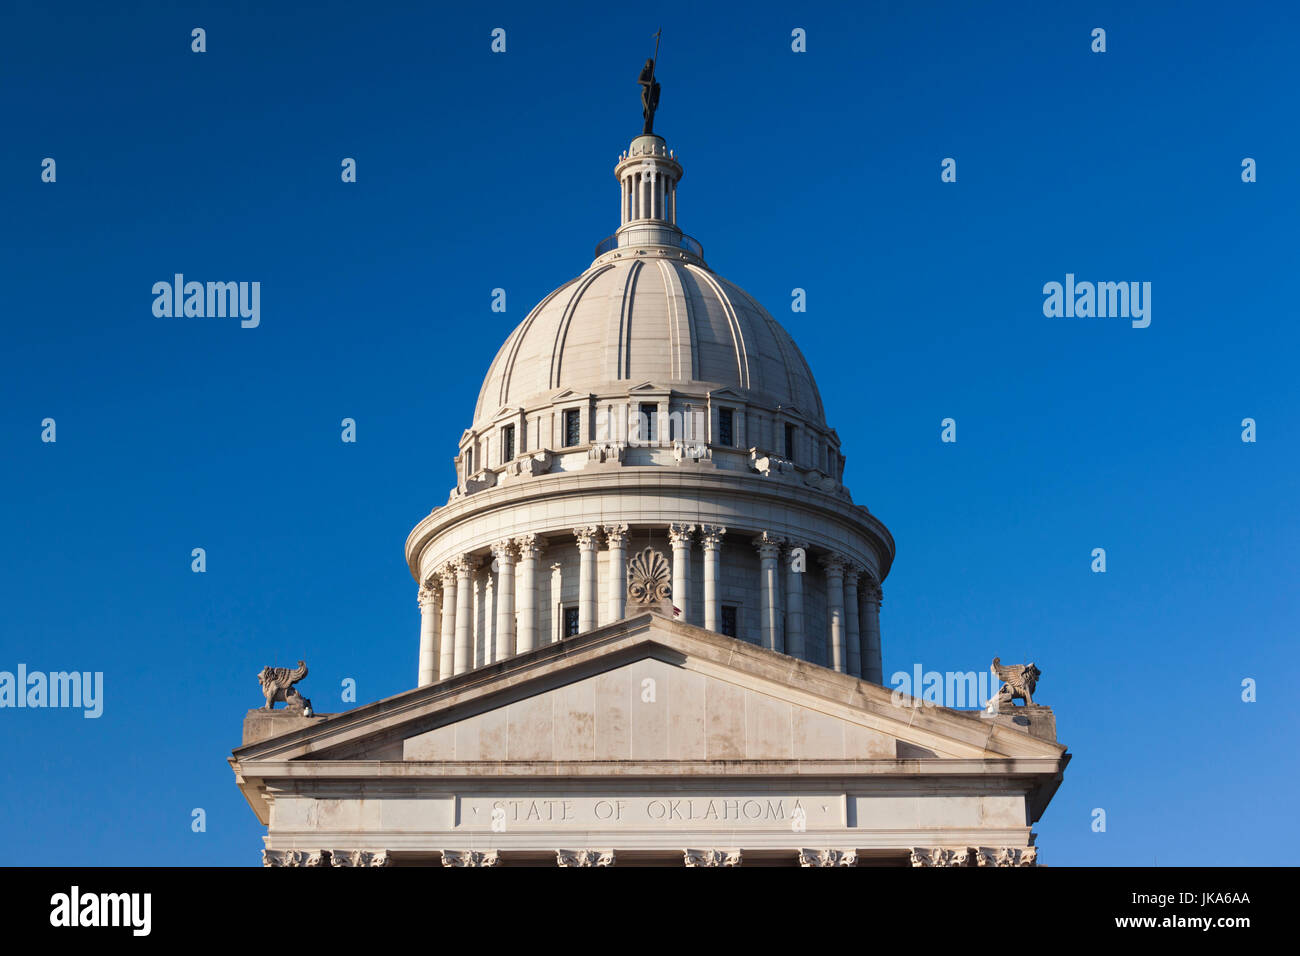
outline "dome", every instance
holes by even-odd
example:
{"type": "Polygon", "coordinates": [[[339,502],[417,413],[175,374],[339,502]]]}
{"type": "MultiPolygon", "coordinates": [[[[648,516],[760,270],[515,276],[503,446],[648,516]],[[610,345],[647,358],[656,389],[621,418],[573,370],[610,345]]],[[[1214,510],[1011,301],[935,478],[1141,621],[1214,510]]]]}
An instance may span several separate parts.
{"type": "Polygon", "coordinates": [[[889,530],[843,485],[845,459],[808,364],[787,331],[750,295],[709,268],[701,245],[677,227],[677,187],[684,170],[662,138],[645,132],[619,156],[614,172],[620,188],[620,226],[596,246],[594,259],[582,273],[546,296],[511,333],[487,369],[471,422],[457,441],[456,485],[408,535],[406,554],[422,607],[420,682],[446,678],[628,617],[629,576],[647,567],[671,568],[671,614],[681,622],[877,681],[881,680],[878,626],[880,588],[895,554],[889,530]]]}
{"type": "Polygon", "coordinates": [[[584,273],[548,295],[509,336],[492,363],[480,391],[473,422],[489,420],[503,407],[523,404],[559,389],[598,393],[615,385],[650,381],[670,387],[698,382],[710,388],[731,387],[755,403],[771,407],[795,407],[810,422],[825,425],[822,401],[810,368],[788,332],[746,292],[709,270],[700,259],[670,248],[624,250],[603,255],[584,273]]]}

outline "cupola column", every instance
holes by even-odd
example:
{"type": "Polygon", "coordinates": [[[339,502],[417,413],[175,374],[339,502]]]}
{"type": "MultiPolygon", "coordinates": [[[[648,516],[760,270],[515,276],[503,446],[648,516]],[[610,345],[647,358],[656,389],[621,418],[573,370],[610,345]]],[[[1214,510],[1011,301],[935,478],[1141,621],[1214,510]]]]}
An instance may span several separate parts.
{"type": "Polygon", "coordinates": [[[579,633],[587,632],[596,626],[597,618],[597,573],[596,552],[598,545],[599,530],[596,525],[574,529],[574,534],[577,539],[580,555],[579,584],[579,633]]]}
{"type": "Polygon", "coordinates": [[[844,594],[843,581],[845,560],[838,555],[831,554],[821,560],[825,571],[827,592],[827,609],[829,640],[829,666],[841,673],[846,673],[846,656],[844,644],[844,594]]]}
{"type": "Polygon", "coordinates": [[[701,541],[704,553],[704,628],[715,632],[719,632],[720,607],[719,603],[721,578],[720,559],[722,539],[726,532],[726,527],[705,525],[701,529],[701,541]]]}
{"type": "Polygon", "coordinates": [[[672,604],[680,613],[680,620],[685,623],[689,623],[690,595],[690,552],[695,528],[693,524],[675,524],[670,524],[668,532],[672,550],[672,604]]]}
{"type": "Polygon", "coordinates": [[[862,665],[858,581],[862,570],[858,565],[849,564],[846,568],[844,583],[844,604],[845,610],[847,661],[848,673],[855,677],[862,677],[862,665]]]}
{"type": "Polygon", "coordinates": [[[428,585],[419,587],[417,599],[421,617],[420,644],[418,667],[418,687],[434,683],[438,678],[438,638],[439,594],[430,581],[428,585]]]}
{"type": "Polygon", "coordinates": [[[784,651],[778,636],[779,618],[777,601],[778,591],[778,561],[782,539],[764,531],[753,542],[760,556],[760,625],[762,646],[768,649],[780,652],[784,651]]]}
{"type": "Polygon", "coordinates": [[[609,553],[609,574],[608,613],[611,621],[621,620],[625,617],[626,609],[627,575],[626,564],[627,524],[614,524],[604,526],[604,531],[609,553]]]}
{"type": "Polygon", "coordinates": [[[807,659],[805,632],[803,589],[803,579],[806,568],[808,543],[801,541],[792,541],[787,544],[786,563],[786,620],[785,653],[800,659],[807,659]]]}

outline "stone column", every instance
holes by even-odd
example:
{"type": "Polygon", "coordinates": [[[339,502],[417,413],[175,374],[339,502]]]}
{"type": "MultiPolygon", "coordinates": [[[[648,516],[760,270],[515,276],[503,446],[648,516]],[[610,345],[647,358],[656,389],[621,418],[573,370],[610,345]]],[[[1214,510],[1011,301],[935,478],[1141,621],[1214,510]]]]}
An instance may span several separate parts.
{"type": "Polygon", "coordinates": [[[574,529],[580,553],[579,590],[579,634],[588,631],[596,626],[597,616],[597,576],[596,553],[598,542],[599,530],[597,526],[589,526],[574,529]]]}
{"type": "Polygon", "coordinates": [[[551,575],[551,597],[552,625],[550,642],[555,643],[563,638],[562,577],[562,563],[554,563],[550,565],[551,575]]]}
{"type": "Polygon", "coordinates": [[[458,603],[457,594],[457,575],[454,567],[448,564],[439,571],[442,583],[441,632],[439,647],[439,680],[445,680],[454,675],[455,622],[458,603]]]}
{"type": "Polygon", "coordinates": [[[604,531],[609,553],[609,580],[608,611],[611,622],[621,620],[625,617],[627,588],[626,551],[628,526],[624,524],[604,525],[604,531]]]}
{"type": "Polygon", "coordinates": [[[778,646],[778,622],[777,589],[778,561],[782,539],[764,531],[754,539],[753,543],[760,556],[760,605],[761,645],[770,650],[783,651],[782,647],[778,646]]]}
{"type": "Polygon", "coordinates": [[[722,540],[727,528],[721,526],[703,525],[701,529],[701,541],[704,552],[704,628],[716,632],[720,632],[720,555],[722,540]]]}
{"type": "Polygon", "coordinates": [[[807,654],[803,596],[803,581],[806,568],[808,543],[801,541],[792,541],[787,544],[786,565],[786,620],[785,653],[800,659],[807,659],[807,654]]]}
{"type": "Polygon", "coordinates": [[[685,623],[689,621],[690,591],[690,552],[695,526],[691,524],[674,523],[669,525],[668,533],[672,551],[672,602],[680,620],[685,623]]]}
{"type": "Polygon", "coordinates": [[[514,544],[518,549],[522,574],[521,589],[517,596],[518,621],[517,628],[517,653],[523,654],[535,649],[538,645],[537,615],[536,611],[538,583],[537,576],[539,558],[546,545],[545,538],[531,533],[514,538],[514,544]]]}
{"type": "Polygon", "coordinates": [[[859,566],[851,564],[846,567],[844,582],[844,599],[846,630],[847,665],[849,675],[861,678],[862,672],[858,580],[862,570],[859,566]]]}
{"type": "Polygon", "coordinates": [[[511,541],[505,540],[492,545],[492,550],[497,566],[495,646],[494,661],[500,661],[516,654],[515,585],[515,552],[511,541]]]}
{"type": "Polygon", "coordinates": [[[477,562],[466,556],[454,561],[456,577],[456,600],[454,673],[458,675],[472,668],[473,640],[473,595],[471,579],[471,573],[477,562]]]}
{"type": "Polygon", "coordinates": [[[882,591],[880,585],[873,581],[867,581],[861,591],[861,598],[863,606],[861,625],[862,634],[863,674],[864,679],[878,684],[882,683],[882,660],[879,613],[882,602],[882,591]]]}
{"type": "Polygon", "coordinates": [[[421,616],[420,643],[418,670],[418,687],[434,683],[438,678],[438,639],[439,593],[431,584],[419,588],[417,598],[421,616]]]}
{"type": "Polygon", "coordinates": [[[830,652],[829,666],[841,673],[846,673],[846,654],[844,644],[844,598],[843,579],[845,562],[843,558],[837,555],[832,554],[825,557],[821,562],[825,571],[827,590],[827,611],[830,652]]]}

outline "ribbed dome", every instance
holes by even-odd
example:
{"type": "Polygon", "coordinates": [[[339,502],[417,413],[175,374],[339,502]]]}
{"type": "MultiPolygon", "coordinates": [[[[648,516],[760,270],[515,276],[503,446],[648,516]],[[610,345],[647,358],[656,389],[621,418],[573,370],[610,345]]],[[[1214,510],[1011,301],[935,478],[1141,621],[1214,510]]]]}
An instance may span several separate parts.
{"type": "Polygon", "coordinates": [[[648,380],[662,385],[689,382],[747,390],[753,399],[767,405],[795,406],[810,421],[824,425],[822,400],[808,365],[789,334],[746,292],[676,250],[648,249],[601,257],[584,273],[547,296],[512,333],[495,357],[479,394],[473,421],[489,419],[497,410],[566,388],[587,393],[617,382],[635,384],[648,380]]]}

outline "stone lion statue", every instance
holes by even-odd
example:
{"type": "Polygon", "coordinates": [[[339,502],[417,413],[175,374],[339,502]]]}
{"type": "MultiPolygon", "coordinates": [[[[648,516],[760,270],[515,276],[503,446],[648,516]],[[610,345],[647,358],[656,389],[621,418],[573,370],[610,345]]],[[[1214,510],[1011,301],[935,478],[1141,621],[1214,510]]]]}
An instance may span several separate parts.
{"type": "Polygon", "coordinates": [[[258,676],[266,702],[265,709],[274,709],[274,702],[281,701],[285,703],[285,712],[300,712],[305,716],[312,716],[310,700],[301,696],[293,685],[305,678],[309,671],[304,661],[300,660],[296,669],[265,666],[258,676]]]}

